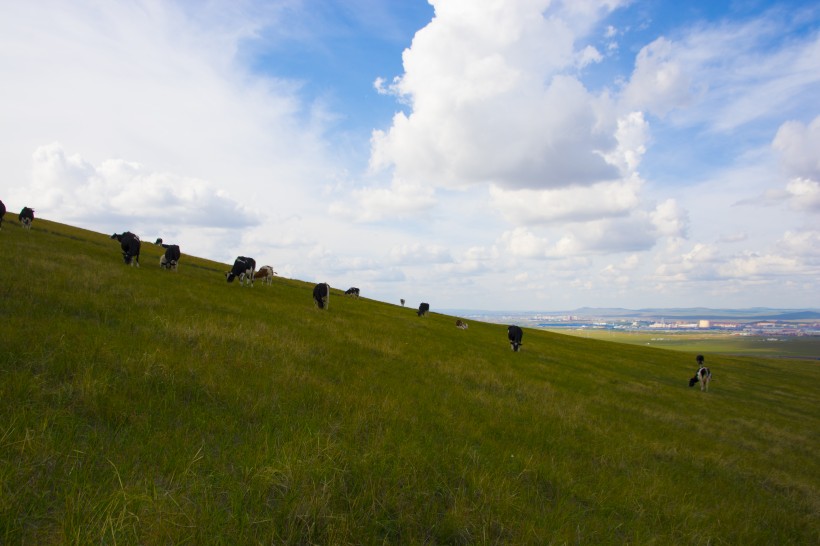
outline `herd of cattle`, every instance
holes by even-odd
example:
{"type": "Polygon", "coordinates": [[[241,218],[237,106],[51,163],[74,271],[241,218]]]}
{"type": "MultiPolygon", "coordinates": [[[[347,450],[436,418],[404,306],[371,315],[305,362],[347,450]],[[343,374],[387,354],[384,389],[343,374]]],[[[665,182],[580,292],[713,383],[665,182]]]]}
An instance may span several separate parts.
{"type": "MultiPolygon", "coordinates": [[[[256,260],[250,257],[238,256],[231,269],[225,273],[226,281],[231,284],[238,277],[240,285],[253,286],[254,280],[259,279],[270,286],[276,273],[268,264],[256,270],[256,260]]],[[[110,238],[119,241],[124,264],[139,267],[141,243],[139,236],[128,231],[112,234],[110,238]]],[[[173,244],[165,244],[162,238],[158,238],[154,244],[166,250],[160,258],[160,268],[177,272],[181,255],[180,246],[173,244]]],[[[318,283],[313,290],[313,300],[318,309],[328,309],[331,289],[328,283],[318,283]]],[[[508,329],[508,338],[512,350],[518,352],[522,344],[523,331],[519,326],[511,325],[508,329]]],[[[19,220],[23,228],[30,230],[34,219],[34,210],[24,206],[19,215],[19,220]]],[[[419,317],[427,316],[430,309],[429,303],[422,302],[416,312],[419,317]]],[[[345,295],[358,298],[360,294],[360,288],[352,287],[345,291],[345,295]]],[[[2,221],[7,209],[0,199],[0,229],[2,229],[2,221]]],[[[455,323],[457,328],[467,329],[467,323],[458,318],[455,323]]],[[[401,305],[404,306],[405,300],[401,299],[401,305]]]]}

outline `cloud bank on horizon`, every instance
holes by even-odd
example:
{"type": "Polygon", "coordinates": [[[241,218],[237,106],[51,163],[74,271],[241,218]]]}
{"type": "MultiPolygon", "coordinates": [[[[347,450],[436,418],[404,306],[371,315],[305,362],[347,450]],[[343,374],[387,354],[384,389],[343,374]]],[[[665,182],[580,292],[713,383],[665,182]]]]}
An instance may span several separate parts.
{"type": "Polygon", "coordinates": [[[429,301],[433,308],[516,310],[584,307],[820,307],[820,7],[810,2],[764,2],[745,7],[716,7],[706,0],[673,7],[654,1],[448,0],[252,1],[195,3],[147,0],[114,3],[11,0],[0,5],[0,166],[0,197],[9,207],[33,206],[40,216],[104,232],[127,230],[181,244],[183,252],[227,262],[246,254],[290,277],[361,288],[364,296],[395,303],[429,301]]]}

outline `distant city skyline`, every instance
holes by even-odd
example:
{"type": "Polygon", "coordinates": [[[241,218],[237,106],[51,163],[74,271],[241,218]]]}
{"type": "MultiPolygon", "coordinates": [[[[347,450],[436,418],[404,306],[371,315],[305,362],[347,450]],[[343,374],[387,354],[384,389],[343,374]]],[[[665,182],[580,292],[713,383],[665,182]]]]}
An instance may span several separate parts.
{"type": "Polygon", "coordinates": [[[806,1],[714,2],[508,0],[502,3],[467,0],[247,0],[206,2],[136,0],[128,2],[3,0],[0,4],[0,197],[11,210],[32,206],[38,216],[106,233],[130,231],[181,246],[182,252],[228,263],[241,254],[273,266],[281,276],[360,289],[364,297],[416,307],[423,301],[438,309],[528,310],[603,307],[820,308],[820,4],[806,1]]]}

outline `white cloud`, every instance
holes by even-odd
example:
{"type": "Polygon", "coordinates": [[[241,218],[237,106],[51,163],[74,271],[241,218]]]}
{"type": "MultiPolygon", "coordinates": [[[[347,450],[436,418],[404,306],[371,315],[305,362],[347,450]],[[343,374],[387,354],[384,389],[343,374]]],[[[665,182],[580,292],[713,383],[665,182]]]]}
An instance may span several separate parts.
{"type": "Polygon", "coordinates": [[[651,221],[659,235],[670,237],[685,237],[687,232],[688,218],[686,211],[682,209],[674,199],[670,198],[659,204],[650,214],[651,221]]]}
{"type": "Polygon", "coordinates": [[[185,225],[215,228],[234,228],[251,226],[261,221],[261,215],[245,207],[208,182],[165,172],[153,172],[136,162],[109,159],[96,166],[85,160],[79,154],[67,155],[59,142],[37,148],[33,155],[31,184],[14,192],[11,197],[18,201],[36,201],[41,212],[58,221],[76,222],[99,227],[114,224],[139,225],[160,224],[185,225]]]}
{"type": "Polygon", "coordinates": [[[587,221],[610,217],[627,215],[640,205],[638,194],[642,184],[636,176],[627,180],[612,182],[602,182],[589,187],[573,187],[550,190],[508,190],[492,185],[490,189],[490,195],[495,205],[510,222],[526,225],[532,225],[571,221],[587,221]]]}
{"type": "Polygon", "coordinates": [[[359,222],[376,222],[386,220],[404,219],[423,214],[437,203],[433,189],[419,184],[404,182],[398,179],[394,179],[389,187],[371,187],[352,190],[351,196],[340,201],[334,201],[329,207],[329,212],[333,215],[343,219],[359,222]]]}
{"type": "Polygon", "coordinates": [[[820,180],[820,116],[816,116],[808,126],[798,121],[789,121],[781,125],[772,143],[772,147],[780,153],[781,162],[787,174],[794,177],[820,180]]]}
{"type": "Polygon", "coordinates": [[[393,247],[389,253],[391,261],[396,264],[415,265],[423,265],[437,263],[444,263],[451,262],[452,258],[449,251],[446,247],[439,245],[423,245],[419,243],[410,244],[393,247]]]}
{"type": "MultiPolygon", "coordinates": [[[[371,165],[374,170],[389,168],[402,180],[439,186],[461,187],[478,183],[491,183],[503,188],[551,188],[573,185],[587,185],[617,177],[617,171],[601,157],[615,146],[615,120],[608,97],[591,95],[576,78],[564,72],[579,55],[573,49],[573,20],[543,16],[551,2],[543,1],[498,2],[493,4],[458,1],[433,2],[437,15],[429,25],[417,33],[410,48],[404,52],[404,73],[392,88],[412,105],[412,113],[397,112],[389,129],[373,132],[371,165]]],[[[584,8],[561,4],[573,17],[590,12],[602,15],[599,3],[591,3],[584,8]]]]}
{"type": "Polygon", "coordinates": [[[786,190],[791,197],[791,206],[797,210],[812,212],[820,212],[820,182],[802,178],[797,178],[789,182],[786,187],[786,190]]]}
{"type": "Polygon", "coordinates": [[[627,107],[633,109],[646,110],[662,118],[672,110],[684,107],[691,102],[694,92],[692,78],[682,61],[676,58],[674,46],[668,39],[661,37],[639,51],[631,79],[623,94],[623,99],[627,107]]]}
{"type": "Polygon", "coordinates": [[[624,107],[649,112],[660,117],[669,116],[676,125],[702,125],[716,131],[732,131],[744,125],[766,118],[776,120],[790,114],[805,114],[798,105],[810,103],[820,90],[820,35],[813,33],[787,40],[780,39],[800,25],[800,18],[776,7],[759,17],[715,24],[697,25],[676,37],[662,36],[640,50],[634,71],[623,93],[624,107]]]}

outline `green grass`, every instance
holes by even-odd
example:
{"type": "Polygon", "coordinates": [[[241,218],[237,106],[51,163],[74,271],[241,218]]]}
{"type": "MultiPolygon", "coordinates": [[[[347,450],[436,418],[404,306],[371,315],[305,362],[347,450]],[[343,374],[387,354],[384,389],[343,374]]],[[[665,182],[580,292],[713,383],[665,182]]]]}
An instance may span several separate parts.
{"type": "Polygon", "coordinates": [[[38,219],[29,234],[7,219],[0,234],[0,289],[4,311],[0,327],[0,544],[820,544],[819,378],[817,363],[706,355],[715,377],[709,394],[686,386],[695,361],[685,353],[526,330],[522,353],[510,352],[504,326],[472,322],[468,330],[455,329],[454,318],[437,314],[418,319],[413,310],[371,300],[346,298],[335,290],[328,312],[313,308],[310,283],[277,278],[272,286],[241,288],[224,282],[225,265],[184,255],[178,273],[159,270],[159,248],[144,243],[141,269],[123,266],[117,244],[104,235],[38,219]]]}
{"type": "Polygon", "coordinates": [[[764,335],[743,336],[724,332],[657,332],[590,329],[564,329],[560,333],[586,338],[649,346],[692,353],[705,353],[725,355],[752,356],[775,358],[800,358],[820,360],[820,336],[801,336],[797,337],[764,335]]]}

